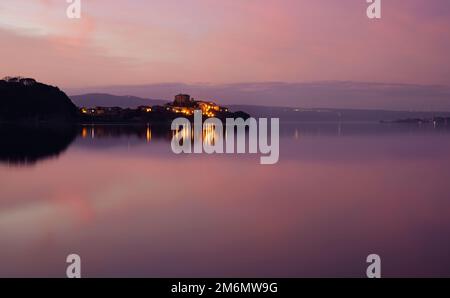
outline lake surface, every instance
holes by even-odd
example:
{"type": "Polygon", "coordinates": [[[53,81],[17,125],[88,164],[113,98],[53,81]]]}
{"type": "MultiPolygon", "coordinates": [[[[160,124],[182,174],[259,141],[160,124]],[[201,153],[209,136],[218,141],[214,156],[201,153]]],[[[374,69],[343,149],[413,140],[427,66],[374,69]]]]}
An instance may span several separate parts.
{"type": "Polygon", "coordinates": [[[165,128],[140,126],[88,126],[71,129],[56,130],[1,127],[0,176],[0,277],[65,277],[67,255],[74,253],[81,255],[83,277],[365,277],[367,256],[373,253],[380,254],[382,261],[382,275],[386,277],[450,276],[450,128],[430,125],[396,125],[361,123],[286,123],[281,126],[280,162],[271,166],[259,165],[259,155],[175,155],[170,148],[171,132],[165,128]]]}

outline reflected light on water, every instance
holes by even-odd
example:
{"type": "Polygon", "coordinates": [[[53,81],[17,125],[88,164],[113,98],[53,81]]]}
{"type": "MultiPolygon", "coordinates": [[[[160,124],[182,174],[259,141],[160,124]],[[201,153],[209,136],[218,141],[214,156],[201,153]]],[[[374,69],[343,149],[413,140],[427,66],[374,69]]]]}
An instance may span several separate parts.
{"type": "MultiPolygon", "coordinates": [[[[90,125],[74,129],[0,129],[3,140],[0,151],[0,236],[0,276],[47,276],[64,277],[67,253],[78,252],[86,262],[82,270],[85,277],[229,277],[364,277],[367,254],[376,252],[382,255],[384,277],[414,276],[450,276],[450,242],[445,235],[450,235],[450,193],[448,182],[450,175],[450,129],[430,126],[398,126],[351,124],[297,124],[280,128],[280,162],[273,166],[262,166],[249,155],[176,155],[171,151],[170,140],[176,134],[193,140],[194,130],[172,132],[168,126],[90,125]],[[35,161],[35,167],[9,168],[4,163],[19,163],[35,161]]],[[[212,125],[206,125],[198,137],[211,144],[217,142],[219,135],[212,125]]]]}
{"type": "Polygon", "coordinates": [[[173,138],[187,140],[191,140],[192,144],[195,139],[202,139],[204,145],[214,146],[220,135],[217,131],[215,125],[210,123],[204,123],[202,132],[196,135],[192,126],[189,128],[185,127],[177,131],[173,131],[172,134],[173,138]]]}
{"type": "Polygon", "coordinates": [[[152,138],[152,133],[151,128],[148,124],[146,131],[146,140],[148,144],[150,142],[152,138]]]}
{"type": "Polygon", "coordinates": [[[88,130],[85,126],[84,128],[83,126],[81,135],[84,140],[88,135],[88,130]]]}

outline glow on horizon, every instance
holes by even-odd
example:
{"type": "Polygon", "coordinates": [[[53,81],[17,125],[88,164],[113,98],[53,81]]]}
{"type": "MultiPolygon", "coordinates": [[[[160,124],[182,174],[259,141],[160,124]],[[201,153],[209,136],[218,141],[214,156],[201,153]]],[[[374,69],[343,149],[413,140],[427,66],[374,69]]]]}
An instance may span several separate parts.
{"type": "Polygon", "coordinates": [[[428,1],[416,0],[384,1],[382,21],[370,21],[365,17],[366,0],[237,0],[225,1],[203,0],[163,0],[141,1],[83,0],[82,20],[70,20],[65,17],[66,0],[3,0],[0,4],[0,54],[3,58],[0,63],[1,75],[23,75],[64,87],[77,87],[175,82],[206,82],[215,84],[226,83],[274,81],[294,82],[309,81],[363,81],[450,85],[450,2],[443,0],[428,1]]]}

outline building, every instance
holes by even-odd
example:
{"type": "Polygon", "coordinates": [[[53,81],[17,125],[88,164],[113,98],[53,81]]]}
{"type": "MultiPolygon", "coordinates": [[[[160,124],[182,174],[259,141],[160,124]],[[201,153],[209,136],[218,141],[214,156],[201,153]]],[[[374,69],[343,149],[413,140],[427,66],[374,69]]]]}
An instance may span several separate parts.
{"type": "Polygon", "coordinates": [[[175,96],[174,105],[175,106],[191,106],[193,103],[193,99],[192,101],[190,95],[184,94],[179,94],[175,96]]]}
{"type": "Polygon", "coordinates": [[[207,117],[214,117],[218,114],[228,112],[228,109],[220,106],[210,101],[197,101],[193,99],[190,95],[184,94],[177,94],[173,103],[166,104],[166,110],[176,113],[180,113],[188,116],[193,115],[195,110],[201,110],[203,115],[207,117]]]}
{"type": "Polygon", "coordinates": [[[202,111],[202,114],[206,116],[212,117],[216,115],[217,113],[221,113],[228,112],[228,108],[222,107],[212,102],[198,101],[197,102],[196,101],[197,105],[202,111]]]}
{"type": "Polygon", "coordinates": [[[11,77],[7,76],[8,77],[3,78],[3,80],[9,83],[19,83],[25,86],[31,86],[37,83],[36,80],[35,80],[31,78],[15,77],[11,77]]]}
{"type": "Polygon", "coordinates": [[[175,106],[171,108],[172,112],[179,113],[189,116],[189,115],[193,115],[195,110],[195,107],[179,107],[175,106]]]}
{"type": "Polygon", "coordinates": [[[118,116],[123,110],[122,108],[118,107],[101,107],[89,108],[83,107],[80,109],[81,113],[94,116],[118,116]]]}
{"type": "Polygon", "coordinates": [[[153,111],[153,108],[149,106],[139,106],[138,109],[139,111],[148,113],[153,111]]]}

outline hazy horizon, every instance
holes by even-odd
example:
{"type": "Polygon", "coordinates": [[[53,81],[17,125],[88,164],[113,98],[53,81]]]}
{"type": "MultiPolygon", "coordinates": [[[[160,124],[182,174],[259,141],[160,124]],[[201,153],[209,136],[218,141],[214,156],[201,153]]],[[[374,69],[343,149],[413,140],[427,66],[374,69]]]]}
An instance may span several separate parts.
{"type": "Polygon", "coordinates": [[[358,109],[398,110],[407,111],[411,110],[424,111],[450,111],[450,86],[440,85],[423,85],[361,82],[337,81],[319,81],[317,82],[289,83],[283,82],[240,83],[232,84],[194,84],[172,83],[120,86],[111,86],[80,88],[72,88],[62,89],[70,96],[97,93],[102,93],[120,96],[134,96],[143,98],[165,100],[171,101],[174,95],[180,93],[188,93],[198,99],[214,100],[222,104],[233,105],[246,105],[292,107],[317,108],[358,109]]]}

